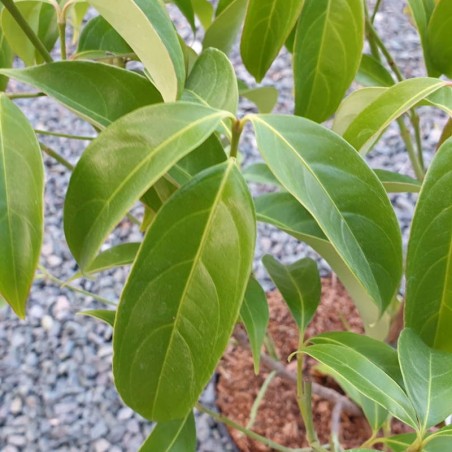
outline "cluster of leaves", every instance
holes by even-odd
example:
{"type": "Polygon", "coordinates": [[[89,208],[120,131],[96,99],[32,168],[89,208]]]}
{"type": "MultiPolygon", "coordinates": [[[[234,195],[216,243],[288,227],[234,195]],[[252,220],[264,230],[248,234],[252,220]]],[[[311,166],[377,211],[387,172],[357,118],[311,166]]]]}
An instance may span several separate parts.
{"type": "MultiPolygon", "coordinates": [[[[334,376],[367,417],[374,433],[367,446],[383,441],[394,450],[446,450],[452,442],[452,430],[447,426],[433,433],[429,430],[443,422],[452,410],[452,140],[449,120],[428,171],[424,165],[417,107],[428,105],[452,114],[451,83],[438,75],[452,76],[452,3],[448,0],[409,0],[410,14],[420,33],[429,77],[405,80],[375,30],[364,0],[220,0],[215,8],[206,0],[173,0],[195,32],[199,24],[203,29],[203,50],[199,55],[180,38],[161,0],[104,0],[1,0],[0,64],[1,88],[6,91],[9,77],[30,85],[41,95],[52,97],[92,125],[99,134],[89,145],[74,168],[65,200],[63,232],[83,277],[120,265],[133,265],[116,310],[87,312],[114,326],[114,382],[124,402],[147,419],[158,422],[142,450],[195,450],[196,437],[192,410],[225,349],[237,320],[244,322],[254,355],[256,372],[268,322],[268,309],[262,288],[251,276],[257,221],[269,223],[311,246],[329,263],[349,291],[364,321],[367,336],[330,332],[304,342],[304,333],[320,301],[320,281],[315,261],[306,258],[287,267],[268,255],[263,262],[287,303],[300,330],[298,398],[306,426],[310,426],[310,401],[303,397],[302,355],[310,355],[334,376]],[[251,88],[238,79],[227,56],[238,37],[244,66],[260,83],[284,45],[293,53],[295,115],[269,115],[276,101],[274,87],[251,88]],[[370,168],[364,158],[391,122],[398,121],[417,179],[370,168]],[[144,207],[142,243],[123,244],[98,254],[105,240],[138,200],[144,207]],[[420,192],[412,227],[405,267],[400,229],[387,192],[420,192]],[[236,159],[244,124],[251,123],[264,162],[242,170],[236,159]],[[403,273],[406,277],[405,326],[396,351],[384,342],[397,304],[396,298],[403,273]],[[392,416],[413,427],[415,434],[377,440],[377,433],[392,416]],[[236,118],[240,94],[255,102],[261,113],[236,118]],[[252,199],[246,181],[275,185],[275,192],[252,199]],[[66,60],[65,22],[72,23],[77,51],[66,60]],[[82,20],[90,4],[100,13],[81,29],[82,20]],[[60,36],[62,61],[53,62],[50,52],[60,36]],[[364,87],[343,98],[355,78],[364,87]],[[15,55],[24,61],[26,69],[12,69],[15,55]],[[127,70],[128,61],[140,61],[142,70],[127,70]],[[335,114],[332,130],[320,124],[335,114]],[[372,54],[361,54],[366,37],[372,54]],[[405,121],[410,119],[415,145],[405,121]]],[[[63,159],[38,141],[35,131],[7,92],[0,96],[0,294],[21,318],[26,314],[26,302],[37,266],[43,234],[43,201],[44,179],[41,149],[65,163],[63,159]]],[[[324,450],[311,430],[308,435],[314,450],[324,450]]]]}

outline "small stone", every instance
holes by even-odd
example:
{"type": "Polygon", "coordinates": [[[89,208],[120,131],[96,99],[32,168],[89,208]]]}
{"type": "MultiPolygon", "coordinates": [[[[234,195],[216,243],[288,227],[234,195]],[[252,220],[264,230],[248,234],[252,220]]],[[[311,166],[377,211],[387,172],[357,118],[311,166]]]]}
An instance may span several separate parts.
{"type": "Polygon", "coordinates": [[[94,445],[95,452],[104,452],[111,451],[112,448],[110,443],[106,440],[102,438],[102,439],[97,440],[94,445]]]}
{"type": "Polygon", "coordinates": [[[22,405],[23,407],[22,401],[19,397],[15,397],[11,403],[10,408],[10,412],[15,415],[20,413],[22,410],[22,405]]]}
{"type": "Polygon", "coordinates": [[[98,421],[91,430],[90,433],[91,439],[94,440],[99,439],[103,437],[107,434],[108,430],[107,427],[103,421],[98,421]]]}
{"type": "Polygon", "coordinates": [[[62,263],[62,258],[56,255],[51,255],[47,258],[47,262],[49,267],[54,268],[59,267],[62,263]]]}
{"type": "Polygon", "coordinates": [[[45,315],[42,319],[41,321],[41,325],[45,331],[49,332],[52,328],[54,323],[53,319],[49,315],[45,315]]]}
{"type": "Polygon", "coordinates": [[[3,450],[3,452],[18,452],[18,450],[15,446],[9,445],[7,445],[3,450]]]}
{"type": "Polygon", "coordinates": [[[118,413],[117,418],[120,421],[124,421],[129,419],[133,416],[133,412],[130,408],[126,407],[122,408],[121,408],[118,413]]]}
{"type": "Polygon", "coordinates": [[[131,433],[135,434],[140,432],[140,429],[139,424],[136,419],[132,419],[128,421],[127,426],[127,430],[131,433]]]}
{"type": "Polygon", "coordinates": [[[24,436],[18,435],[10,435],[8,439],[8,443],[15,446],[22,447],[26,445],[26,439],[24,436]]]}
{"type": "Polygon", "coordinates": [[[70,304],[68,299],[64,296],[59,296],[56,301],[53,308],[53,312],[55,317],[59,320],[65,317],[70,310],[71,305],[70,304]]]}

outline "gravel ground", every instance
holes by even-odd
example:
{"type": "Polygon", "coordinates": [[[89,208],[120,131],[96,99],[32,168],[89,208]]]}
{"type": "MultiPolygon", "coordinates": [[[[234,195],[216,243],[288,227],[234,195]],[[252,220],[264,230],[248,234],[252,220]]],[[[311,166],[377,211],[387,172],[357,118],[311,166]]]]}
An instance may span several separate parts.
{"type": "MultiPolygon", "coordinates": [[[[122,404],[114,388],[111,372],[111,329],[102,323],[76,314],[81,310],[101,307],[98,303],[87,297],[66,289],[46,278],[35,282],[29,301],[27,319],[21,322],[7,309],[0,309],[0,450],[6,452],[29,451],[86,451],[105,452],[136,451],[151,429],[151,425],[122,404]]],[[[65,242],[62,225],[62,210],[69,174],[61,165],[45,156],[46,176],[46,229],[41,264],[57,277],[64,280],[73,274],[76,267],[65,242]]],[[[402,11],[402,2],[386,1],[376,23],[390,49],[407,76],[424,75],[418,38],[402,11]]],[[[30,101],[22,100],[18,103],[36,128],[85,135],[94,135],[91,127],[67,112],[63,107],[45,98],[30,101]]],[[[271,227],[260,226],[255,268],[257,276],[267,289],[271,285],[260,263],[260,257],[269,252],[287,262],[314,254],[299,243],[271,227]]],[[[410,174],[410,164],[396,128],[391,126],[370,156],[372,166],[410,174]]],[[[264,83],[276,85],[281,92],[277,112],[286,113],[293,109],[290,57],[284,53],[274,64],[264,83]]],[[[199,452],[233,450],[225,431],[205,415],[197,415],[199,452]]],[[[81,287],[111,300],[118,300],[126,274],[124,268],[106,273],[102,278],[83,282],[81,287]]],[[[421,111],[423,135],[427,161],[439,137],[444,115],[431,109],[421,111]]],[[[48,137],[42,140],[74,163],[87,143],[48,137]]],[[[406,241],[409,222],[413,212],[414,197],[410,195],[396,195],[393,200],[406,241]]],[[[109,240],[110,244],[141,239],[138,229],[123,221],[109,240]]],[[[246,164],[259,160],[253,135],[247,132],[241,140],[246,164]]],[[[203,396],[203,402],[211,407],[214,402],[214,385],[210,383],[203,396]]],[[[252,82],[241,65],[236,51],[234,57],[239,77],[252,82]]],[[[253,107],[245,101],[242,105],[242,113],[253,107]]],[[[322,272],[328,271],[327,265],[321,261],[322,272]]],[[[12,83],[14,90],[23,88],[12,83]]]]}

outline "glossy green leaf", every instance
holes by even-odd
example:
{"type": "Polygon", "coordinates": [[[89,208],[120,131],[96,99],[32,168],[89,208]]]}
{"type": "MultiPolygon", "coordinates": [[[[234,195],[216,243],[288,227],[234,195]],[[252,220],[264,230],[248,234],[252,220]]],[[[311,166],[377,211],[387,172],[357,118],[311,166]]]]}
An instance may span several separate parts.
{"type": "Polygon", "coordinates": [[[280,182],[311,214],[344,262],[379,308],[383,312],[392,300],[399,286],[402,270],[401,235],[396,217],[383,187],[373,172],[351,146],[334,133],[321,126],[302,118],[287,116],[258,115],[250,117],[256,131],[257,145],[272,172],[280,182]]]}
{"type": "Polygon", "coordinates": [[[425,452],[442,452],[450,450],[452,446],[452,425],[447,425],[438,431],[428,436],[427,440],[425,443],[424,448],[425,452]]]}
{"type": "Polygon", "coordinates": [[[271,278],[282,295],[289,308],[302,335],[312,319],[320,302],[321,288],[320,278],[316,262],[309,258],[305,258],[288,265],[284,265],[271,256],[266,254],[263,259],[263,263],[271,278]]]}
{"type": "Polygon", "coordinates": [[[252,182],[262,184],[272,185],[283,188],[275,177],[266,164],[260,162],[247,166],[242,172],[245,178],[248,182],[252,182]]]}
{"type": "Polygon", "coordinates": [[[228,113],[199,105],[180,102],[146,107],[123,117],[114,123],[90,144],[76,166],[71,178],[66,198],[64,214],[66,239],[71,250],[82,270],[92,261],[105,238],[133,204],[179,160],[196,148],[211,135],[221,121],[228,113]]]}
{"type": "Polygon", "coordinates": [[[425,106],[423,105],[432,106],[438,108],[442,110],[447,114],[452,117],[452,86],[449,86],[441,88],[429,96],[418,104],[420,106],[425,106]]]}
{"type": "Polygon", "coordinates": [[[0,70],[1,73],[33,86],[53,97],[82,118],[99,128],[103,128],[122,116],[143,106],[161,102],[162,98],[154,86],[145,78],[133,72],[100,63],[76,61],[62,61],[21,70],[17,69],[0,70]]]}
{"type": "Polygon", "coordinates": [[[374,302],[355,275],[344,262],[342,258],[328,240],[310,213],[289,193],[274,193],[260,196],[255,200],[257,217],[259,221],[274,225],[297,239],[306,243],[321,255],[330,265],[347,289],[358,309],[363,320],[367,334],[375,338],[383,340],[388,333],[389,323],[386,315],[381,317],[378,308],[374,302]]]}
{"type": "Polygon", "coordinates": [[[38,262],[43,234],[43,216],[44,174],[41,150],[32,128],[27,119],[14,103],[2,94],[0,98],[0,257],[0,294],[9,304],[19,317],[24,318],[27,299],[38,262]]]}
{"type": "Polygon", "coordinates": [[[353,92],[342,101],[335,115],[332,128],[337,134],[341,135],[345,133],[348,128],[353,122],[359,114],[363,112],[368,106],[389,89],[385,87],[369,87],[360,89],[353,92]]]}
{"type": "Polygon", "coordinates": [[[390,447],[392,452],[406,452],[409,446],[416,441],[417,437],[415,433],[408,433],[404,434],[398,435],[385,439],[385,443],[390,447]]]}
{"type": "MultiPolygon", "coordinates": [[[[44,2],[32,1],[18,1],[16,5],[21,14],[49,51],[52,49],[58,37],[57,20],[55,10],[53,6],[44,2]]],[[[44,62],[41,54],[36,50],[34,46],[11,15],[8,10],[3,9],[1,13],[1,28],[11,49],[29,66],[44,62]]]]}
{"type": "Polygon", "coordinates": [[[81,33],[79,42],[77,52],[91,51],[96,50],[104,50],[119,55],[133,53],[132,49],[116,30],[101,16],[97,16],[92,19],[86,24],[81,33]]]}
{"type": "Polygon", "coordinates": [[[252,88],[240,89],[239,94],[252,102],[257,106],[259,113],[271,113],[276,105],[278,100],[279,94],[278,90],[274,87],[270,86],[260,86],[262,87],[252,88]]]}
{"type": "Polygon", "coordinates": [[[241,57],[247,69],[259,83],[265,75],[280,51],[297,21],[305,0],[249,0],[244,26],[241,39],[241,57]]]}
{"type": "Polygon", "coordinates": [[[139,452],[195,452],[197,440],[196,435],[196,427],[193,412],[190,412],[183,420],[175,420],[164,422],[159,422],[153,429],[150,435],[140,449],[139,452]]]}
{"type": "Polygon", "coordinates": [[[234,0],[218,15],[207,30],[203,42],[203,48],[213,47],[223,51],[227,56],[230,52],[239,32],[243,22],[247,6],[248,0],[234,0]]]}
{"type": "Polygon", "coordinates": [[[211,25],[214,13],[214,9],[212,5],[209,0],[191,0],[192,4],[195,14],[198,18],[204,28],[206,29],[211,25]]]}
{"type": "Polygon", "coordinates": [[[375,143],[381,134],[392,121],[398,118],[423,99],[444,86],[447,82],[431,78],[412,78],[399,83],[389,88],[373,101],[356,116],[343,133],[344,138],[357,150],[362,154],[366,154],[375,143]]]}
{"type": "Polygon", "coordinates": [[[357,82],[364,86],[368,86],[370,87],[375,86],[388,87],[394,85],[394,80],[388,70],[376,59],[372,56],[367,54],[363,54],[358,72],[357,71],[356,78],[357,82]]]}
{"type": "Polygon", "coordinates": [[[448,139],[441,147],[434,159],[426,175],[416,208],[412,224],[408,248],[406,276],[407,280],[405,318],[406,326],[415,330],[428,345],[441,350],[452,351],[452,340],[451,336],[452,318],[452,191],[452,139],[448,139]]]}
{"type": "Polygon", "coordinates": [[[115,319],[116,315],[116,311],[112,310],[90,310],[86,311],[82,311],[78,314],[83,315],[95,318],[102,321],[106,323],[112,327],[114,327],[115,319]]]}
{"type": "Polygon", "coordinates": [[[96,8],[99,12],[125,40],[140,59],[160,93],[165,101],[173,101],[177,99],[182,91],[185,80],[185,69],[183,53],[173,24],[161,0],[116,0],[113,9],[110,0],[89,0],[90,4],[96,8]]]}
{"type": "Polygon", "coordinates": [[[175,183],[167,178],[167,176],[162,176],[141,198],[141,202],[146,206],[146,215],[141,228],[142,230],[146,230],[155,217],[158,211],[178,188],[178,184],[175,183]]]}
{"type": "Polygon", "coordinates": [[[197,31],[196,30],[195,20],[195,16],[192,3],[192,0],[173,0],[174,4],[176,4],[179,9],[185,17],[187,20],[193,32],[197,31]]]}
{"type": "Polygon", "coordinates": [[[254,370],[257,376],[259,372],[261,350],[265,337],[269,320],[269,309],[265,292],[258,282],[252,277],[250,277],[241,308],[240,314],[240,318],[246,329],[250,343],[254,364],[254,370]]]}
{"type": "Polygon", "coordinates": [[[408,4],[410,8],[414,21],[418,30],[421,41],[424,56],[424,60],[427,70],[428,75],[434,77],[439,76],[440,72],[433,67],[431,59],[427,33],[428,33],[428,25],[435,6],[435,0],[408,0],[408,4]]]}
{"type": "MultiPolygon", "coordinates": [[[[12,67],[14,56],[0,28],[0,68],[8,68],[12,67]]],[[[8,83],[8,77],[0,75],[0,91],[5,91],[8,83]]]]}
{"type": "Polygon", "coordinates": [[[348,346],[332,344],[319,344],[305,348],[304,352],[330,368],[332,372],[339,374],[342,378],[347,380],[355,389],[370,399],[381,405],[392,414],[403,422],[415,428],[417,425],[416,414],[410,401],[400,386],[383,370],[370,359],[363,354],[348,346]]]}
{"type": "Polygon", "coordinates": [[[446,75],[452,79],[452,2],[449,0],[439,0],[437,3],[428,23],[427,34],[427,38],[428,54],[434,70],[446,75]]]}
{"type": "Polygon", "coordinates": [[[412,329],[405,329],[399,337],[398,346],[399,359],[406,390],[417,413],[423,431],[443,421],[451,414],[452,400],[452,354],[430,349],[412,329]]]}
{"type": "Polygon", "coordinates": [[[238,90],[237,81],[233,66],[225,54],[217,49],[211,48],[203,51],[197,60],[186,82],[186,88],[198,95],[211,107],[229,111],[235,115],[238,107],[238,90]]]}
{"type": "Polygon", "coordinates": [[[296,34],[293,57],[295,88],[295,114],[320,122],[329,118],[335,111],[356,75],[359,67],[364,40],[364,12],[362,0],[306,0],[300,17],[296,34]]]}
{"type": "Polygon", "coordinates": [[[219,0],[215,12],[215,16],[217,16],[221,14],[229,5],[235,1],[236,0],[219,0]]]}
{"type": "Polygon", "coordinates": [[[421,188],[421,183],[417,180],[405,175],[381,169],[375,169],[374,171],[377,176],[382,183],[385,189],[389,193],[418,193],[421,188]]]}
{"type": "Polygon", "coordinates": [[[149,229],[131,272],[120,302],[115,328],[113,368],[117,388],[124,402],[147,419],[162,421],[182,418],[192,408],[210,377],[228,342],[239,313],[252,265],[255,240],[255,221],[253,204],[245,183],[233,159],[232,159],[199,174],[177,192],[162,208],[149,229]]]}

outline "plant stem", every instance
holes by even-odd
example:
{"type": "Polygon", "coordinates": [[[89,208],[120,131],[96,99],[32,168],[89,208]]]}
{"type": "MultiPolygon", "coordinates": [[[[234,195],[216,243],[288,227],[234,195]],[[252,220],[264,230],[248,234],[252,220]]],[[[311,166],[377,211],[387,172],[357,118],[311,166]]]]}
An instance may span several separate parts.
{"type": "Polygon", "coordinates": [[[240,141],[240,137],[243,130],[243,125],[244,125],[243,121],[236,119],[233,124],[232,127],[232,136],[231,140],[230,157],[237,157],[239,141],[240,141]]]}
{"type": "Polygon", "coordinates": [[[273,380],[277,373],[276,371],[272,371],[267,377],[259,391],[250,411],[250,417],[249,421],[246,426],[247,429],[251,429],[254,425],[259,407],[265,395],[270,384],[273,380]]]}
{"type": "Polygon", "coordinates": [[[94,140],[94,137],[76,135],[60,133],[58,132],[53,132],[40,129],[36,129],[34,130],[36,134],[53,136],[58,137],[72,139],[77,140],[90,141],[94,140]]]}
{"type": "Polygon", "coordinates": [[[403,117],[399,117],[397,120],[401,133],[401,136],[404,142],[406,147],[415,173],[418,180],[423,181],[425,174],[417,154],[415,150],[412,142],[410,133],[406,126],[405,121],[404,123],[403,117]]]}
{"type": "Polygon", "coordinates": [[[60,41],[61,51],[61,56],[62,60],[66,60],[67,59],[66,38],[66,22],[64,18],[65,17],[61,17],[61,22],[59,18],[58,23],[58,29],[60,41]]]}
{"type": "Polygon", "coordinates": [[[45,62],[49,63],[53,61],[52,57],[42,42],[24,18],[17,7],[13,0],[0,0],[13,17],[19,26],[32,43],[36,49],[41,55],[45,62]]]}
{"type": "Polygon", "coordinates": [[[17,99],[22,99],[35,98],[42,97],[46,96],[46,94],[41,92],[33,93],[27,93],[23,92],[25,93],[5,93],[8,97],[8,98],[12,100],[17,99]]]}
{"type": "MultiPolygon", "coordinates": [[[[69,170],[72,171],[74,170],[74,165],[73,165],[67,160],[55,151],[46,145],[41,142],[38,144],[40,144],[41,150],[61,164],[69,170]]],[[[127,218],[133,223],[139,226],[141,226],[141,221],[130,213],[127,213],[127,218]]]]}
{"type": "Polygon", "coordinates": [[[372,25],[373,24],[375,20],[375,18],[379,10],[382,3],[382,0],[377,0],[373,13],[370,20],[371,20],[372,25]]]}
{"type": "Polygon", "coordinates": [[[50,273],[45,267],[39,265],[38,268],[43,273],[44,277],[48,278],[51,281],[57,284],[61,287],[65,287],[71,290],[92,298],[97,301],[101,302],[101,303],[117,307],[118,303],[114,302],[103,297],[97,295],[78,287],[66,283],[50,273]]]}
{"type": "Polygon", "coordinates": [[[201,404],[197,402],[196,407],[198,411],[205,413],[212,417],[213,419],[237,430],[244,434],[250,438],[259,442],[277,451],[288,452],[310,452],[313,450],[310,448],[304,448],[298,449],[288,448],[277,443],[244,427],[230,419],[217,413],[201,404]]]}

